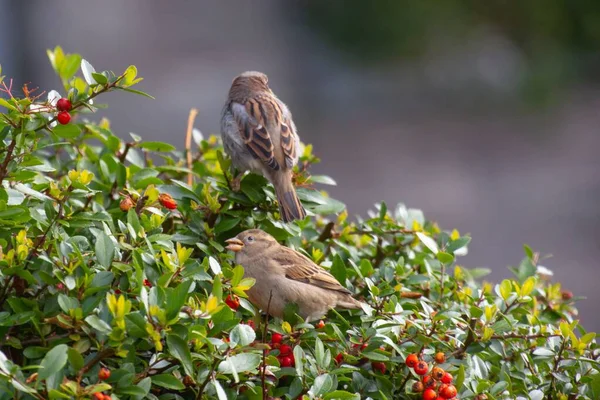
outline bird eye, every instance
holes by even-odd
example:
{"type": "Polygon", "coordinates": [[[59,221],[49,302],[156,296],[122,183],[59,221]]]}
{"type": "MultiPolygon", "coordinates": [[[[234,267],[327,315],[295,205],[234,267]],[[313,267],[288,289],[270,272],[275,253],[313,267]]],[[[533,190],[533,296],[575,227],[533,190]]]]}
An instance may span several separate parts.
{"type": "Polygon", "coordinates": [[[252,242],[254,241],[254,237],[252,236],[248,236],[247,239],[248,242],[252,242]]]}

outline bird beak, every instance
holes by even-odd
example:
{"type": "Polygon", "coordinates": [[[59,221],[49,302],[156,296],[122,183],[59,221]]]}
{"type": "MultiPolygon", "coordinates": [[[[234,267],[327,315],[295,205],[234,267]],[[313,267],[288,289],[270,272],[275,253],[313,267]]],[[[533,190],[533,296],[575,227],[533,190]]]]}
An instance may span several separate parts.
{"type": "Polygon", "coordinates": [[[244,246],[244,243],[240,240],[236,238],[230,238],[225,241],[228,245],[227,244],[226,249],[230,250],[237,253],[237,252],[241,251],[244,246]]]}

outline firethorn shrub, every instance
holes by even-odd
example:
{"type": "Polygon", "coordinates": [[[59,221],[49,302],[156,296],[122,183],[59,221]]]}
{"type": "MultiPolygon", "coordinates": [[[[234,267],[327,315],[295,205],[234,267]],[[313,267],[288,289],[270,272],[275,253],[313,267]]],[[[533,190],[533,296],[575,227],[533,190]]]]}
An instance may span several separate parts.
{"type": "Polygon", "coordinates": [[[104,92],[144,93],[132,88],[141,80],[132,65],[123,73],[98,72],[77,54],[67,54],[59,47],[47,52],[64,92],[37,93],[25,87],[17,90],[8,78],[0,77],[0,267],[0,399],[260,399],[266,397],[293,399],[417,399],[442,392],[463,399],[600,399],[599,355],[594,333],[587,333],[576,318],[575,297],[564,295],[559,283],[552,283],[538,253],[525,246],[525,258],[513,271],[516,277],[494,284],[480,281],[488,270],[464,268],[457,259],[466,253],[471,237],[442,229],[416,209],[379,204],[363,218],[349,219],[343,203],[328,196],[318,185],[335,183],[330,177],[310,174],[311,166],[319,161],[309,145],[304,146],[293,178],[309,217],[289,225],[281,222],[272,188],[263,177],[247,173],[236,186],[230,160],[224,155],[218,138],[194,131],[185,154],[165,142],[149,142],[95,115],[104,92]],[[363,310],[329,312],[325,323],[315,326],[298,318],[292,304],[286,309],[284,321],[265,317],[248,302],[246,292],[254,283],[223,247],[225,240],[248,228],[260,228],[320,264],[365,304],[363,310]],[[69,114],[68,124],[56,124],[60,111],[69,114]],[[434,378],[429,375],[429,365],[443,369],[434,378]]]}

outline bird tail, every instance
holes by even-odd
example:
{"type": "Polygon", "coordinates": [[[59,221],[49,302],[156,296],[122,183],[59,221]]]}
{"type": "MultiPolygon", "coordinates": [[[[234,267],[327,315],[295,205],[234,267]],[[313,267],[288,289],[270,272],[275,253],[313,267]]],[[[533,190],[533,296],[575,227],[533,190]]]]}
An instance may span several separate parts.
{"type": "Polygon", "coordinates": [[[273,175],[273,182],[275,189],[277,199],[278,199],[281,217],[284,222],[291,222],[298,219],[304,219],[306,215],[306,212],[299,199],[292,183],[291,177],[291,173],[278,173],[273,175]]]}
{"type": "Polygon", "coordinates": [[[361,309],[362,307],[361,302],[355,299],[349,295],[339,299],[336,306],[346,309],[361,309]]]}

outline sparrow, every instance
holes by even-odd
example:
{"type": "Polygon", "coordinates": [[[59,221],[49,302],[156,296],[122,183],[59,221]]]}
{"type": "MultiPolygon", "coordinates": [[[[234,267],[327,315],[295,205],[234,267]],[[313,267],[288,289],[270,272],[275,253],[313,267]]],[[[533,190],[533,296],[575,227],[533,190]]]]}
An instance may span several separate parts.
{"type": "Polygon", "coordinates": [[[259,229],[251,229],[240,233],[236,237],[226,240],[228,250],[235,252],[235,262],[244,268],[245,276],[253,278],[256,282],[247,292],[250,301],[259,308],[273,317],[282,318],[285,306],[290,303],[296,303],[299,309],[298,314],[308,321],[320,318],[331,308],[356,309],[361,308],[361,303],[353,298],[350,291],[341,285],[331,274],[297,251],[281,245],[270,235],[259,229]]]}
{"type": "Polygon", "coordinates": [[[292,169],[297,164],[299,156],[299,137],[289,109],[269,88],[267,75],[259,72],[247,71],[236,77],[233,81],[221,117],[221,134],[225,152],[230,156],[233,166],[239,170],[260,173],[273,184],[279,205],[281,217],[285,223],[304,218],[306,213],[297,195],[292,182],[292,169]]]}

